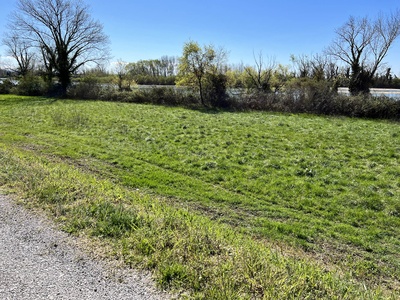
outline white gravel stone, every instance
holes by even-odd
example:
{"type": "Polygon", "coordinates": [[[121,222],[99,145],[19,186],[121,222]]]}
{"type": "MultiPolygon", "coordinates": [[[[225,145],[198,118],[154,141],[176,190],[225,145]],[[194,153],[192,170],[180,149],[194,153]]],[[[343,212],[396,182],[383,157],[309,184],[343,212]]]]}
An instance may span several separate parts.
{"type": "Polygon", "coordinates": [[[58,230],[45,218],[25,209],[12,201],[9,197],[0,194],[0,299],[7,300],[73,299],[85,300],[114,299],[171,299],[170,295],[157,290],[149,275],[128,269],[117,268],[109,262],[92,258],[74,245],[73,239],[65,233],[58,230]]]}

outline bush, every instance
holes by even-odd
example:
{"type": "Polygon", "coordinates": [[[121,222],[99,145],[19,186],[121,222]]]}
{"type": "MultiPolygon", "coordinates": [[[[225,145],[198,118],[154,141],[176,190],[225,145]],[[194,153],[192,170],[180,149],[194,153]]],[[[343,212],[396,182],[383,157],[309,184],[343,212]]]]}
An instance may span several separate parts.
{"type": "Polygon", "coordinates": [[[0,83],[0,94],[8,94],[10,93],[12,89],[15,85],[10,79],[5,79],[4,81],[0,83]]]}
{"type": "Polygon", "coordinates": [[[348,97],[347,102],[348,102],[341,114],[347,115],[352,117],[375,118],[395,119],[399,119],[400,115],[400,101],[386,97],[382,96],[380,97],[376,97],[368,95],[360,95],[358,96],[348,97]]]}
{"type": "Polygon", "coordinates": [[[197,97],[188,90],[184,88],[168,87],[140,87],[142,88],[137,88],[132,91],[119,91],[113,88],[103,88],[98,99],[106,101],[115,101],[137,103],[145,103],[161,105],[167,105],[191,107],[195,107],[199,106],[200,101],[197,97]]]}
{"type": "Polygon", "coordinates": [[[90,99],[94,100],[95,99],[99,99],[101,94],[102,89],[102,85],[96,77],[91,75],[87,75],[89,76],[86,76],[78,83],[73,84],[68,90],[67,93],[68,97],[76,99],[83,99],[85,100],[90,99]]]}
{"type": "Polygon", "coordinates": [[[331,82],[314,80],[309,78],[298,78],[300,79],[295,79],[288,83],[282,98],[285,98],[285,106],[291,106],[287,108],[292,112],[302,112],[322,114],[332,114],[333,106],[332,108],[333,99],[338,92],[331,82]]]}
{"type": "Polygon", "coordinates": [[[336,86],[332,83],[324,81],[316,81],[311,79],[304,78],[292,80],[288,83],[282,91],[274,93],[250,92],[243,90],[229,99],[231,107],[243,110],[261,110],[285,112],[296,113],[309,113],[327,115],[337,115],[353,117],[373,118],[396,119],[400,119],[400,101],[387,97],[376,97],[369,95],[348,96],[337,93],[336,86]]]}
{"type": "Polygon", "coordinates": [[[223,108],[228,108],[230,105],[227,93],[226,94],[227,86],[227,76],[223,74],[209,74],[208,79],[204,87],[204,96],[206,100],[212,107],[223,108]]]}
{"type": "Polygon", "coordinates": [[[46,94],[47,88],[46,90],[46,85],[42,78],[34,75],[28,74],[20,79],[18,84],[14,87],[12,88],[10,92],[14,94],[28,96],[42,96],[46,94]]]}

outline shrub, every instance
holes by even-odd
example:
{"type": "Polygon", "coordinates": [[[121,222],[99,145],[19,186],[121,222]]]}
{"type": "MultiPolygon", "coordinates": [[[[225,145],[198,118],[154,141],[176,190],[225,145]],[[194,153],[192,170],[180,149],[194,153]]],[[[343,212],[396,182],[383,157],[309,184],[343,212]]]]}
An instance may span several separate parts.
{"type": "Polygon", "coordinates": [[[286,105],[292,106],[288,109],[292,112],[303,112],[323,114],[332,114],[332,101],[337,92],[332,83],[325,81],[319,81],[308,78],[299,78],[297,79],[293,79],[286,87],[284,94],[284,99],[286,95],[286,105]]]}
{"type": "Polygon", "coordinates": [[[310,113],[328,115],[339,115],[353,117],[373,118],[396,119],[400,119],[400,101],[392,98],[382,96],[376,97],[370,95],[362,94],[355,96],[350,96],[338,94],[335,84],[331,82],[321,81],[317,81],[305,78],[291,80],[281,91],[273,93],[267,93],[256,91],[247,91],[243,89],[241,93],[237,93],[229,99],[232,108],[244,110],[261,110],[285,112],[296,113],[310,113]]]}
{"type": "Polygon", "coordinates": [[[208,79],[204,87],[204,92],[206,101],[212,106],[210,107],[226,108],[230,106],[228,96],[226,92],[227,88],[227,76],[223,74],[209,74],[207,79],[208,79]]]}
{"type": "Polygon", "coordinates": [[[200,103],[199,99],[187,89],[183,88],[169,87],[140,87],[142,88],[137,88],[132,91],[119,91],[115,89],[111,88],[103,88],[101,91],[98,99],[106,101],[114,101],[138,103],[147,103],[160,105],[169,105],[178,106],[195,107],[199,105],[200,103]]]}
{"type": "Polygon", "coordinates": [[[54,84],[48,83],[47,88],[46,96],[51,97],[59,97],[64,96],[63,87],[58,83],[54,84]]]}
{"type": "Polygon", "coordinates": [[[368,95],[357,95],[359,96],[348,97],[348,104],[345,111],[341,113],[354,117],[376,118],[399,119],[400,115],[400,101],[383,96],[377,97],[372,96],[368,95]]]}
{"type": "Polygon", "coordinates": [[[76,99],[99,99],[100,97],[101,92],[102,88],[102,85],[96,77],[91,75],[88,75],[83,78],[80,82],[73,85],[69,88],[67,93],[68,97],[76,99]]]}
{"type": "Polygon", "coordinates": [[[11,90],[15,85],[10,79],[6,79],[0,83],[0,94],[8,94],[12,91],[11,90]]]}
{"type": "Polygon", "coordinates": [[[11,93],[19,95],[30,96],[41,96],[45,94],[47,89],[46,90],[46,85],[42,78],[41,77],[30,74],[28,74],[20,79],[18,84],[10,90],[11,93]]]}

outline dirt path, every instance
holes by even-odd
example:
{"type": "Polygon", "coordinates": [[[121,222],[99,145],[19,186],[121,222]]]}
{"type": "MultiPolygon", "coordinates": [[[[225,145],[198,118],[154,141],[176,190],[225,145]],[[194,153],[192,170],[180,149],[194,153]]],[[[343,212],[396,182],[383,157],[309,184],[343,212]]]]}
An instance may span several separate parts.
{"type": "Polygon", "coordinates": [[[170,299],[169,295],[157,291],[149,276],[129,270],[122,270],[105,262],[92,259],[86,254],[74,247],[74,240],[66,234],[55,229],[51,222],[31,212],[16,204],[8,197],[0,194],[0,300],[10,299],[14,300],[25,299],[97,299],[170,299]]]}

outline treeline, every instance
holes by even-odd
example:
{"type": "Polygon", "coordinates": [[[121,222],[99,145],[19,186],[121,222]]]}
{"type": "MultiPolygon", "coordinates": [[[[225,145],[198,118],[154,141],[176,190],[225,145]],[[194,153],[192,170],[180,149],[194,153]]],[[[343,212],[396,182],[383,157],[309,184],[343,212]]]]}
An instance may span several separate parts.
{"type": "Polygon", "coordinates": [[[128,63],[126,66],[126,70],[127,74],[131,76],[136,83],[142,85],[174,85],[176,79],[178,63],[178,58],[173,56],[162,56],[160,59],[140,60],[136,62],[128,63]]]}
{"type": "MultiPolygon", "coordinates": [[[[74,84],[69,87],[67,97],[77,99],[86,99],[182,106],[192,108],[212,108],[240,110],[260,110],[299,113],[309,113],[358,117],[400,119],[400,100],[383,97],[377,97],[367,94],[360,94],[356,96],[349,96],[338,93],[338,86],[345,86],[350,79],[348,70],[341,68],[323,56],[292,56],[292,67],[277,64],[273,59],[263,57],[261,53],[254,58],[254,65],[226,65],[226,53],[211,46],[200,47],[196,42],[190,42],[185,45],[183,54],[179,59],[171,57],[161,60],[144,60],[134,63],[117,62],[113,73],[103,68],[91,69],[73,77],[74,84]],[[139,78],[147,78],[151,88],[142,88],[136,83],[139,78]],[[162,87],[161,77],[171,82],[168,86],[162,87]],[[198,65],[191,63],[197,61],[198,65]]],[[[40,73],[36,72],[23,76],[18,76],[19,84],[15,85],[15,81],[5,80],[0,84],[0,93],[13,93],[23,95],[52,95],[40,73]]],[[[392,75],[389,69],[378,75],[375,82],[380,83],[382,87],[392,87],[400,81],[392,75]]]]}
{"type": "MultiPolygon", "coordinates": [[[[400,119],[400,100],[383,97],[373,97],[370,93],[370,87],[400,88],[400,81],[392,72],[390,68],[384,68],[383,60],[391,46],[400,34],[400,10],[390,15],[380,15],[375,19],[350,17],[348,21],[336,31],[336,39],[321,54],[292,56],[290,66],[282,65],[260,53],[254,55],[253,65],[234,65],[228,64],[227,50],[209,45],[200,46],[197,42],[191,41],[185,43],[180,58],[164,56],[159,59],[141,60],[134,62],[117,61],[110,70],[98,68],[83,71],[76,65],[77,61],[65,55],[61,48],[47,46],[41,44],[40,36],[35,42],[36,48],[16,35],[8,34],[4,40],[11,54],[18,63],[16,70],[18,77],[16,81],[4,80],[0,85],[0,93],[14,93],[24,95],[41,95],[88,99],[179,105],[193,107],[264,110],[364,117],[400,119]],[[348,87],[351,97],[337,93],[339,87],[348,87]],[[150,89],[142,89],[139,85],[166,86],[177,86],[168,88],[154,87],[150,89]],[[42,52],[37,54],[38,44],[42,52]]],[[[80,62],[80,66],[91,60],[85,55],[80,62]]],[[[74,20],[76,11],[70,11],[69,20],[74,20]]],[[[97,42],[104,44],[104,35],[99,35],[97,42]]],[[[49,26],[48,31],[58,30],[58,26],[49,26]]],[[[87,38],[87,33],[82,29],[81,35],[87,38]]],[[[32,29],[24,27],[28,34],[32,29]]],[[[100,26],[95,24],[94,30],[100,26]]],[[[26,13],[31,14],[30,9],[26,13]]]]}

